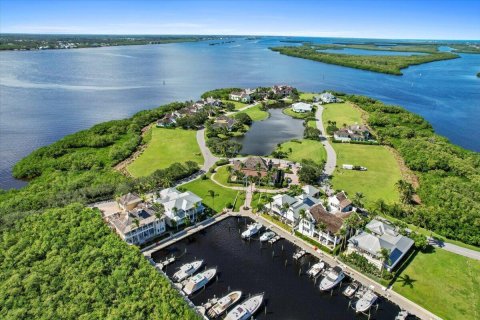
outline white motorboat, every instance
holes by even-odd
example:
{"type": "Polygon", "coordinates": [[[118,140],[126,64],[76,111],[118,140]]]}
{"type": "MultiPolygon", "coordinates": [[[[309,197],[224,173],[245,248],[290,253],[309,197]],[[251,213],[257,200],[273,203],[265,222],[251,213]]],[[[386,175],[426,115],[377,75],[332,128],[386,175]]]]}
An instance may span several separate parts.
{"type": "Polygon", "coordinates": [[[182,265],[178,271],[173,274],[172,278],[175,282],[179,282],[194,274],[202,265],[203,264],[203,260],[197,260],[199,261],[195,261],[182,265]]]}
{"type": "Polygon", "coordinates": [[[227,315],[224,320],[243,320],[250,319],[254,314],[260,307],[263,301],[263,292],[262,294],[258,294],[246,300],[232,309],[227,315]]]}
{"type": "Polygon", "coordinates": [[[314,264],[307,272],[308,276],[313,277],[317,277],[321,272],[324,268],[325,267],[325,263],[322,261],[319,262],[314,264]]]}
{"type": "Polygon", "coordinates": [[[360,299],[356,302],[355,307],[356,312],[365,312],[374,304],[378,297],[373,291],[369,290],[367,290],[360,299]]]}
{"type": "Polygon", "coordinates": [[[331,289],[338,285],[343,279],[344,279],[345,275],[340,267],[336,266],[336,267],[329,269],[325,277],[324,277],[320,283],[319,288],[322,291],[326,291],[331,289]]]}
{"type": "Polygon", "coordinates": [[[343,294],[347,297],[349,298],[353,296],[358,288],[359,287],[358,283],[354,282],[352,282],[344,289],[343,294]]]}
{"type": "Polygon", "coordinates": [[[214,277],[216,273],[216,269],[212,268],[198,274],[188,279],[183,289],[183,292],[188,295],[192,294],[197,291],[206,286],[210,280],[214,277]]]}
{"type": "Polygon", "coordinates": [[[406,318],[410,315],[409,314],[406,310],[401,310],[397,315],[395,318],[395,320],[403,320],[408,319],[406,318]]]}
{"type": "Polygon", "coordinates": [[[220,316],[225,312],[232,306],[237,302],[238,302],[242,295],[242,291],[234,291],[221,298],[208,310],[207,314],[209,318],[216,318],[220,316]]]}
{"type": "Polygon", "coordinates": [[[300,250],[296,252],[295,252],[293,256],[293,259],[297,260],[304,256],[306,253],[306,251],[304,250],[300,250]]]}
{"type": "Polygon", "coordinates": [[[247,239],[255,235],[259,232],[262,227],[263,226],[259,223],[253,223],[249,225],[248,225],[246,230],[241,234],[241,236],[243,239],[247,239]]]}
{"type": "Polygon", "coordinates": [[[276,236],[276,234],[272,231],[268,231],[264,233],[260,236],[260,241],[263,242],[264,242],[268,241],[276,236]]]}

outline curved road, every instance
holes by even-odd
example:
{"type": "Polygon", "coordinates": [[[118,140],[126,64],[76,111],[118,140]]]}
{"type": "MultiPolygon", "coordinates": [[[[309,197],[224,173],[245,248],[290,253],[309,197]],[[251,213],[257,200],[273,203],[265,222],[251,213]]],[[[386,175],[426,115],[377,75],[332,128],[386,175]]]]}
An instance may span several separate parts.
{"type": "Polygon", "coordinates": [[[326,136],[326,132],[322,120],[322,115],[324,108],[319,104],[317,104],[316,119],[316,123],[317,127],[322,133],[321,141],[325,149],[327,154],[327,158],[324,170],[324,172],[327,176],[331,176],[335,170],[336,164],[336,153],[326,136]]]}
{"type": "Polygon", "coordinates": [[[205,128],[202,129],[197,131],[196,138],[197,138],[197,142],[199,146],[204,159],[204,163],[201,169],[202,171],[207,172],[219,159],[218,157],[214,156],[206,145],[205,138],[205,128]]]}

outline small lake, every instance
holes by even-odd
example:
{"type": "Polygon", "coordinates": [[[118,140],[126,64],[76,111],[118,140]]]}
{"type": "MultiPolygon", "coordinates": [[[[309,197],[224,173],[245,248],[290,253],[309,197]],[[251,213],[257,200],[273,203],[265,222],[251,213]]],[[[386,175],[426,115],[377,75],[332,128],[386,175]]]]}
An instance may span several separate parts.
{"type": "MultiPolygon", "coordinates": [[[[332,294],[320,292],[317,285],[305,273],[311,264],[316,262],[315,258],[308,255],[296,262],[291,257],[298,247],[285,240],[281,240],[273,245],[262,244],[257,240],[245,241],[240,238],[239,230],[243,230],[250,219],[232,217],[224,220],[205,230],[153,254],[152,258],[158,263],[166,256],[174,254],[182,257],[167,267],[166,273],[170,276],[183,264],[198,259],[203,259],[207,268],[217,267],[218,273],[218,279],[207,285],[206,289],[194,294],[191,299],[195,305],[200,305],[214,296],[222,296],[230,290],[241,290],[244,297],[253,294],[265,292],[265,298],[266,312],[264,307],[255,315],[255,319],[366,319],[368,317],[356,315],[354,310],[348,307],[350,300],[343,296],[342,291],[349,281],[345,279],[342,285],[333,290],[332,294]]],[[[399,310],[397,306],[386,300],[380,299],[378,310],[371,309],[373,319],[394,319],[399,310]]]]}
{"type": "Polygon", "coordinates": [[[425,55],[425,53],[413,52],[392,51],[374,50],[369,50],[349,48],[345,48],[343,49],[332,49],[318,50],[318,52],[332,53],[337,54],[342,54],[365,55],[373,55],[394,56],[402,56],[421,55],[425,55]]]}
{"type": "Polygon", "coordinates": [[[270,116],[266,120],[254,122],[248,132],[244,136],[235,138],[234,139],[242,144],[243,146],[240,153],[247,155],[268,155],[275,150],[277,144],[293,139],[301,139],[303,136],[304,127],[303,126],[303,120],[294,119],[283,113],[281,108],[271,108],[269,110],[270,116]]]}

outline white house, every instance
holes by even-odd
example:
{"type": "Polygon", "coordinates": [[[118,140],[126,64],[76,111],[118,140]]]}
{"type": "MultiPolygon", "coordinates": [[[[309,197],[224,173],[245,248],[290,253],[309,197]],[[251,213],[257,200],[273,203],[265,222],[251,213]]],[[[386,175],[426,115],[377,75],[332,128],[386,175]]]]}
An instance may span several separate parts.
{"type": "Polygon", "coordinates": [[[320,200],[310,196],[306,194],[302,194],[296,197],[292,197],[286,194],[281,194],[274,196],[271,205],[271,211],[276,214],[287,220],[289,223],[294,224],[298,222],[300,217],[300,212],[303,210],[307,211],[311,207],[319,202],[320,200]]]}
{"type": "Polygon", "coordinates": [[[159,216],[151,206],[142,203],[132,210],[127,210],[123,212],[115,213],[107,218],[108,223],[112,226],[123,240],[130,244],[140,245],[164,233],[166,229],[165,220],[165,215],[159,216]]]}
{"type": "Polygon", "coordinates": [[[321,94],[320,93],[319,99],[324,103],[332,103],[337,102],[337,98],[331,93],[330,92],[326,92],[321,94]]]}
{"type": "Polygon", "coordinates": [[[348,212],[353,210],[353,205],[351,201],[347,198],[346,194],[342,191],[334,195],[329,197],[328,200],[328,204],[330,212],[340,211],[341,212],[348,212]]]}
{"type": "Polygon", "coordinates": [[[382,221],[378,219],[373,219],[364,227],[370,231],[370,232],[361,231],[349,240],[348,252],[357,252],[365,257],[373,264],[379,268],[382,268],[382,264],[390,272],[403,258],[414,244],[413,240],[398,233],[395,227],[390,224],[386,221],[382,221]],[[381,252],[382,249],[386,249],[390,252],[389,261],[383,262],[381,252]]]}
{"type": "Polygon", "coordinates": [[[237,92],[233,92],[229,94],[229,99],[234,101],[238,101],[246,103],[248,103],[251,101],[251,97],[249,93],[248,94],[245,90],[243,91],[237,92]]]}
{"type": "Polygon", "coordinates": [[[301,113],[311,112],[312,110],[312,105],[307,103],[301,102],[297,102],[292,105],[292,109],[294,112],[301,113]]]}
{"type": "Polygon", "coordinates": [[[196,221],[196,216],[204,211],[204,207],[202,203],[202,199],[190,191],[181,192],[175,188],[168,188],[160,191],[160,196],[154,202],[161,203],[164,207],[168,225],[171,226],[175,225],[178,226],[184,224],[187,217],[192,221],[196,221]]]}

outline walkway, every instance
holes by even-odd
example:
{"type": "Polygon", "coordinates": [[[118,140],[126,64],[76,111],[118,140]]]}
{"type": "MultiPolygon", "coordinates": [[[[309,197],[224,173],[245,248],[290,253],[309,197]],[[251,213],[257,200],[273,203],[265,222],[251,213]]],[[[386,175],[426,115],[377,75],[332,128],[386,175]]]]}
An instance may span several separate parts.
{"type": "Polygon", "coordinates": [[[220,159],[215,156],[214,156],[206,145],[205,136],[205,128],[202,129],[197,131],[196,138],[197,138],[197,142],[201,150],[204,159],[204,163],[201,169],[202,171],[207,172],[215,163],[215,162],[219,160],[220,159]]]}
{"type": "Polygon", "coordinates": [[[470,249],[458,246],[457,245],[446,242],[429,237],[428,240],[430,245],[443,249],[450,252],[464,256],[471,259],[480,260],[480,252],[470,249]]]}
{"type": "Polygon", "coordinates": [[[327,158],[325,166],[324,171],[327,176],[331,176],[335,170],[336,164],[336,155],[335,151],[326,136],[326,132],[323,123],[322,119],[322,115],[324,108],[319,104],[317,104],[316,119],[317,128],[322,132],[321,142],[325,148],[327,154],[327,158]]]}

